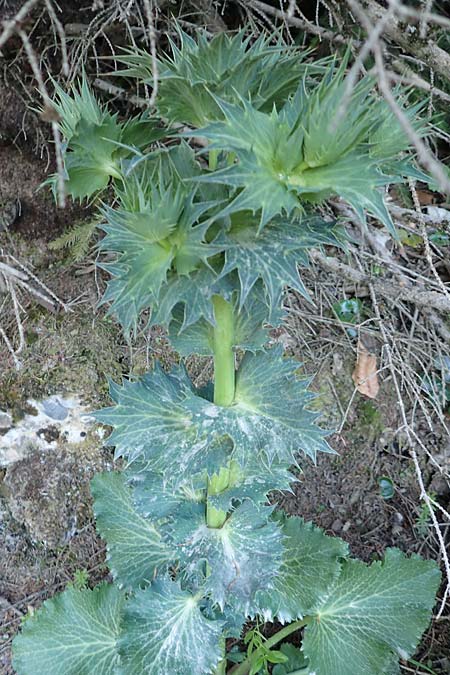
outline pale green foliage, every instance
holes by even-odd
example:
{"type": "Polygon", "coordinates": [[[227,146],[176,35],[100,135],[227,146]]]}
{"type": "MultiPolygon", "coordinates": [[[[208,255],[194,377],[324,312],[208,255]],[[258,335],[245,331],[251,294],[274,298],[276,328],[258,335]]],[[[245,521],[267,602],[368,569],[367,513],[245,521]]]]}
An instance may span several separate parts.
{"type": "MultiPolygon", "coordinates": [[[[367,76],[355,86],[346,113],[335,121],[345,90],[346,57],[342,62],[306,64],[306,52],[263,36],[255,40],[243,33],[193,39],[178,29],[178,46],[171,42],[172,55],[160,59],[158,113],[167,120],[195,127],[184,136],[145,115],[123,123],[97,102],[85,80],[69,94],[57,87],[55,106],[61,118],[68,192],[75,197],[93,197],[111,183],[114,194],[112,205],[102,204],[100,252],[113,253],[113,261],[103,265],[111,277],[103,299],[128,334],[144,325],[162,324],[183,357],[193,353],[214,356],[215,381],[198,390],[182,364],[166,373],[159,365],[140,379],[111,384],[112,406],[96,413],[97,419],[114,428],[108,442],[125,464],[123,472],[98,474],[91,483],[97,527],[106,544],[114,583],[92,590],[69,589],[49,601],[27,622],[14,642],[14,665],[19,675],[223,675],[225,639],[239,637],[248,618],[282,622],[287,633],[304,626],[302,652],[286,644],[277,649],[254,628],[244,639],[248,651],[237,673],[268,673],[268,664],[275,664],[274,675],[390,675],[398,670],[398,658],[412,654],[429,620],[440,577],[436,564],[389,549],[385,561],[366,564],[348,558],[347,544],[306,522],[274,512],[273,491],[289,490],[299,474],[299,462],[315,461],[319,452],[332,452],[310,406],[313,397],[296,361],[283,358],[281,347],[266,349],[269,326],[278,326],[283,318],[281,303],[285,285],[308,297],[297,266],[307,266],[311,247],[345,245],[344,227],[311,211],[312,205],[335,193],[348,201],[363,219],[368,212],[394,231],[382,194],[385,186],[417,172],[403,136],[367,76]],[[210,141],[208,170],[184,139],[201,135],[210,141]],[[152,148],[153,141],[170,133],[170,148],[152,148]]],[[[152,83],[151,56],[141,51],[128,51],[120,58],[127,68],[119,73],[152,83]]],[[[414,121],[417,109],[406,111],[414,121]]]]}
{"type": "Polygon", "coordinates": [[[81,590],[70,588],[45,603],[39,613],[27,618],[14,644],[14,667],[18,673],[25,675],[117,675],[120,656],[117,651],[117,640],[120,634],[124,596],[114,585],[102,584],[93,590],[81,590]]]}
{"type": "Polygon", "coordinates": [[[79,262],[86,256],[96,231],[97,224],[94,220],[77,224],[49,243],[49,249],[56,250],[67,249],[71,262],[79,262]]]}
{"type": "MultiPolygon", "coordinates": [[[[229,101],[237,101],[240,95],[250,99],[256,108],[269,111],[274,103],[283,103],[298,83],[308,74],[313,75],[324,71],[326,60],[309,64],[304,63],[308,50],[285,46],[278,38],[278,44],[273,45],[273,39],[262,34],[255,40],[243,31],[239,32],[233,37],[221,32],[209,40],[204,33],[198,33],[196,41],[177,27],[180,44],[179,48],[169,37],[172,54],[159,60],[159,87],[157,104],[160,115],[167,118],[172,122],[185,123],[198,127],[222,117],[220,107],[215,100],[215,94],[229,101]]],[[[117,75],[129,75],[151,85],[153,81],[151,55],[143,50],[127,50],[118,60],[128,67],[117,72],[117,75]]]]}
{"type": "MultiPolygon", "coordinates": [[[[59,84],[55,84],[55,99],[53,104],[59,117],[59,127],[65,140],[63,150],[66,175],[65,190],[74,198],[84,199],[104,189],[112,178],[121,179],[122,163],[140,149],[148,146],[163,135],[157,127],[157,121],[144,114],[123,123],[118,121],[117,114],[113,115],[98,103],[88,85],[85,76],[81,83],[72,87],[71,94],[66,93],[59,84]]],[[[57,176],[53,176],[48,181],[56,191],[57,176]]]]}
{"type": "Polygon", "coordinates": [[[340,577],[329,588],[328,596],[316,604],[312,620],[305,631],[304,650],[312,669],[319,675],[347,675],[351,673],[362,673],[369,675],[393,672],[399,656],[406,658],[413,653],[419,639],[429,620],[429,611],[434,603],[434,595],[440,580],[440,575],[434,564],[415,556],[408,559],[397,549],[388,549],[384,562],[374,562],[368,567],[358,561],[353,560],[345,562],[340,577]]]}
{"type": "MultiPolygon", "coordinates": [[[[246,209],[260,213],[260,229],[277,215],[284,214],[288,216],[296,209],[304,209],[307,202],[319,202],[334,193],[348,201],[362,219],[367,212],[379,219],[394,233],[394,227],[380,190],[385,185],[401,181],[406,176],[417,176],[418,172],[412,163],[403,161],[399,154],[408,144],[405,134],[394,120],[386,102],[378,101],[373,91],[374,83],[368,76],[359,82],[351,95],[345,114],[338,114],[345,89],[345,61],[338,69],[333,63],[318,86],[300,84],[292,98],[282,107],[265,113],[256,109],[244,98],[236,103],[231,104],[219,98],[215,99],[222,111],[225,120],[211,123],[201,130],[201,134],[211,141],[211,148],[235,153],[239,161],[218,171],[201,176],[197,180],[227,184],[236,190],[236,197],[223,208],[222,216],[246,209]],[[396,143],[388,143],[395,129],[396,143]]],[[[417,110],[413,109],[407,113],[412,121],[417,110]]]]}

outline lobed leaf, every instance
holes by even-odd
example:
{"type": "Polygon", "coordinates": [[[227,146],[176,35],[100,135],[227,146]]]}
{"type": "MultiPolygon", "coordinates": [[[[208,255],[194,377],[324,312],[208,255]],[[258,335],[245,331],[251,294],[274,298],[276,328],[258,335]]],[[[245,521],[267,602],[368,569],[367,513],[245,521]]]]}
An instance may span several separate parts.
{"type": "Polygon", "coordinates": [[[131,491],[122,473],[114,472],[104,472],[96,475],[91,482],[91,490],[94,500],[94,510],[98,532],[107,541],[108,553],[107,560],[113,576],[120,587],[136,588],[145,583],[149,583],[160,570],[166,568],[169,562],[174,559],[174,554],[162,540],[161,535],[150,521],[142,517],[133,504],[131,491]]]}
{"type": "MultiPolygon", "coordinates": [[[[194,39],[175,25],[179,40],[179,47],[169,38],[171,54],[159,60],[159,83],[157,104],[160,114],[171,121],[198,127],[221,117],[221,111],[215,100],[214,94],[227,100],[236,101],[241,96],[251,99],[255,107],[270,111],[274,103],[282,104],[304,76],[323,72],[325,60],[317,61],[313,64],[306,64],[304,60],[309,53],[307,49],[284,45],[278,35],[277,44],[270,44],[274,36],[260,35],[254,40],[242,30],[233,35],[221,32],[208,39],[204,32],[198,31],[194,39]]],[[[153,86],[153,74],[152,57],[147,51],[134,49],[126,51],[117,59],[127,67],[115,74],[136,77],[153,86]]]]}
{"type": "MultiPolygon", "coordinates": [[[[254,352],[262,349],[268,340],[267,313],[267,302],[261,285],[257,284],[253,286],[242,303],[242,292],[235,291],[232,297],[234,320],[234,334],[233,343],[234,349],[240,349],[254,352]]],[[[213,339],[214,335],[214,326],[205,319],[201,319],[194,323],[184,327],[185,315],[184,308],[181,304],[175,306],[172,313],[173,318],[169,325],[169,335],[172,346],[183,356],[188,356],[193,353],[204,355],[213,355],[214,349],[213,339]]],[[[275,306],[270,318],[272,325],[276,326],[282,322],[283,312],[275,306]]]]}
{"type": "MultiPolygon", "coordinates": [[[[234,199],[219,212],[223,217],[246,208],[260,214],[260,230],[277,215],[290,215],[295,210],[302,210],[306,201],[321,201],[333,194],[340,196],[352,205],[360,216],[366,211],[379,219],[394,233],[394,227],[384,202],[380,188],[408,176],[417,176],[417,169],[401,155],[406,148],[404,136],[388,151],[383,132],[390,119],[387,103],[376,99],[372,92],[373,82],[370,77],[363,78],[354,89],[344,115],[337,116],[345,93],[344,77],[346,62],[345,58],[338,68],[333,63],[319,85],[313,88],[300,84],[294,96],[290,98],[282,109],[273,109],[270,114],[259,111],[244,98],[232,103],[216,97],[216,101],[223,114],[223,121],[213,121],[200,131],[210,142],[210,148],[224,150],[235,155],[237,160],[233,165],[200,176],[195,180],[209,183],[222,183],[233,187],[236,191],[234,199]]],[[[407,113],[412,120],[418,111],[414,108],[407,113]]]]}
{"type": "Polygon", "coordinates": [[[308,266],[308,250],[325,244],[340,245],[344,235],[334,224],[317,217],[309,217],[293,219],[288,222],[278,219],[268,224],[262,233],[257,234],[251,224],[247,225],[249,217],[237,215],[235,219],[236,225],[229,233],[225,233],[216,241],[225,248],[225,263],[221,274],[226,275],[236,269],[240,282],[240,301],[241,307],[258,279],[262,279],[267,295],[271,315],[280,304],[282,292],[286,285],[295,290],[308,299],[309,295],[299,275],[298,265],[308,266]]]}
{"type": "Polygon", "coordinates": [[[234,444],[233,458],[243,467],[255,454],[264,465],[275,460],[289,464],[297,463],[297,456],[300,451],[315,460],[317,452],[332,452],[324,439],[325,434],[315,423],[317,416],[306,407],[313,396],[307,389],[305,383],[295,377],[298,362],[281,359],[282,349],[276,348],[266,352],[246,354],[237,372],[234,404],[229,407],[218,406],[196,394],[184,370],[178,368],[168,375],[158,368],[139,382],[112,386],[111,395],[118,405],[96,412],[97,420],[116,427],[108,442],[116,446],[116,455],[126,454],[131,458],[140,457],[149,464],[149,468],[171,476],[172,467],[178,466],[177,475],[189,475],[205,471],[211,472],[226,464],[226,460],[214,465],[222,449],[213,445],[224,436],[229,436],[234,444]]]}
{"type": "Polygon", "coordinates": [[[224,622],[210,620],[203,615],[200,606],[201,598],[181,589],[180,584],[167,578],[155,581],[148,589],[138,591],[128,602],[125,609],[122,636],[119,643],[119,648],[123,663],[123,675],[161,675],[165,673],[172,675],[206,675],[212,672],[221,658],[220,640],[224,622]]]}
{"type": "Polygon", "coordinates": [[[348,547],[341,539],[325,535],[321,529],[296,517],[289,517],[282,520],[284,539],[283,561],[272,590],[259,593],[257,599],[260,611],[267,620],[277,620],[283,623],[290,622],[303,617],[327,595],[331,585],[341,573],[341,559],[348,557],[348,547]]]}
{"type": "MultiPolygon", "coordinates": [[[[141,311],[152,306],[158,307],[166,300],[171,287],[168,275],[172,269],[176,281],[182,280],[187,287],[191,286],[188,275],[193,273],[219,251],[220,247],[206,242],[206,233],[210,226],[209,222],[200,223],[199,219],[211,205],[194,202],[195,190],[187,194],[178,187],[154,189],[145,195],[139,183],[136,188],[138,195],[134,210],[104,208],[107,223],[100,226],[107,233],[100,245],[101,250],[114,251],[120,253],[116,262],[100,265],[113,276],[102,299],[102,303],[111,302],[110,311],[115,314],[127,332],[135,328],[141,311]],[[164,285],[164,294],[160,297],[164,285]]],[[[207,301],[212,296],[208,292],[207,301]]]]}
{"type": "MultiPolygon", "coordinates": [[[[64,91],[62,87],[55,83],[55,97],[53,104],[59,118],[59,127],[64,139],[63,149],[65,176],[65,189],[73,198],[82,200],[106,188],[111,178],[121,179],[121,159],[134,154],[137,150],[148,146],[165,135],[164,131],[157,126],[157,121],[144,114],[138,117],[130,119],[123,124],[118,121],[117,114],[111,115],[107,109],[98,103],[91,90],[84,76],[80,84],[74,85],[69,93],[64,91]]],[[[48,181],[56,192],[57,176],[52,176],[48,181]]]]}
{"type": "Polygon", "coordinates": [[[118,675],[122,673],[117,645],[121,629],[124,595],[114,585],[102,584],[91,590],[78,590],[70,588],[43,603],[42,607],[32,616],[27,618],[13,644],[13,665],[18,675],[93,675],[118,675]]]}
{"type": "Polygon", "coordinates": [[[198,573],[204,573],[206,561],[208,571],[204,583],[204,591],[210,594],[212,602],[217,604],[223,610],[226,604],[239,611],[245,616],[253,610],[255,595],[259,589],[272,588],[274,579],[279,569],[282,553],[282,533],[276,522],[268,520],[273,508],[253,505],[250,501],[245,501],[232,511],[221,528],[213,528],[206,526],[205,511],[188,509],[183,515],[181,511],[171,525],[171,540],[179,551],[181,567],[189,578],[198,573]]]}
{"type": "Polygon", "coordinates": [[[436,563],[413,556],[408,558],[398,549],[387,549],[384,562],[375,562],[368,566],[359,561],[349,560],[343,563],[341,574],[331,586],[326,596],[317,602],[312,619],[305,630],[303,648],[310,670],[318,675],[378,675],[385,672],[392,672],[398,658],[408,658],[415,650],[422,634],[429,622],[440,580],[440,574],[436,563]]]}

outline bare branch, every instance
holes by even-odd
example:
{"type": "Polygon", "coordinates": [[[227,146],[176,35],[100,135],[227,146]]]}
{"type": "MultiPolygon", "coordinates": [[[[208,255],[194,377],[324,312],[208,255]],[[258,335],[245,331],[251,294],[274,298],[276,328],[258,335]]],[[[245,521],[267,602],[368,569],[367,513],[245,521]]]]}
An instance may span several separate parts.
{"type": "Polygon", "coordinates": [[[427,290],[417,284],[409,286],[401,286],[396,281],[392,282],[379,278],[373,279],[364,273],[340,261],[339,259],[325,256],[317,250],[311,251],[311,259],[317,263],[324,269],[335,273],[340,276],[348,279],[355,283],[366,284],[371,283],[378,294],[396,301],[401,300],[412,303],[421,308],[433,308],[439,311],[446,312],[450,312],[450,298],[439,292],[427,290]]]}
{"type": "Polygon", "coordinates": [[[147,18],[150,47],[152,66],[153,89],[149,101],[149,106],[153,107],[157,98],[158,88],[158,65],[156,47],[156,34],[154,25],[153,14],[149,0],[144,0],[144,4],[147,18]]]}
{"type": "MultiPolygon", "coordinates": [[[[284,21],[288,24],[303,30],[319,37],[322,39],[326,39],[339,44],[348,44],[348,39],[345,37],[323,28],[307,20],[292,16],[285,12],[275,8],[259,0],[248,0],[248,6],[252,7],[264,14],[275,17],[284,21]]],[[[354,40],[354,45],[358,46],[358,42],[354,40]]]]}
{"type": "MultiPolygon", "coordinates": [[[[413,55],[424,62],[438,74],[445,79],[450,80],[450,54],[441,48],[432,39],[416,39],[412,40],[410,35],[401,26],[398,19],[393,17],[391,21],[385,28],[385,35],[392,41],[400,46],[405,52],[413,55]]],[[[386,11],[385,7],[381,6],[376,0],[364,0],[364,13],[366,20],[372,23],[378,22],[386,11]]],[[[405,7],[396,3],[396,11],[405,16],[405,7]]],[[[426,20],[430,21],[432,17],[428,16],[426,20]]]]}
{"type": "Polygon", "coordinates": [[[0,37],[0,50],[10,37],[20,26],[22,22],[30,11],[40,0],[28,0],[18,12],[12,20],[3,22],[4,29],[0,37]]]}

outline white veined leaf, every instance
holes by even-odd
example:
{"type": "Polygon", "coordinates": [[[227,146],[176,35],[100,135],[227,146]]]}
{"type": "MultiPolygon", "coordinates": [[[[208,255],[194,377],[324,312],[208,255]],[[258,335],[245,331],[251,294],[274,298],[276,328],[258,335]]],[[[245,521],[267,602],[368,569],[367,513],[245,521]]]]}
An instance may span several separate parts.
{"type": "Polygon", "coordinates": [[[173,553],[163,542],[160,534],[152,523],[141,516],[133,506],[131,489],[126,483],[123,474],[116,472],[106,472],[95,475],[91,483],[91,489],[94,499],[94,512],[96,516],[96,526],[101,536],[106,540],[108,549],[108,564],[118,585],[128,588],[135,588],[146,582],[151,582],[155,575],[175,557],[173,553]]]}
{"type": "Polygon", "coordinates": [[[310,671],[320,675],[378,675],[391,672],[395,662],[399,657],[406,658],[414,653],[421,636],[429,622],[440,580],[440,573],[435,561],[426,561],[416,556],[408,558],[398,549],[387,549],[384,562],[374,562],[369,566],[357,560],[349,560],[343,563],[341,574],[330,587],[326,597],[317,603],[310,622],[305,629],[303,649],[309,661],[310,671]]]}
{"type": "Polygon", "coordinates": [[[259,590],[272,588],[275,577],[279,569],[282,553],[282,531],[278,524],[270,519],[273,508],[253,505],[250,501],[245,501],[232,512],[221,527],[213,528],[206,525],[204,509],[196,511],[187,508],[185,514],[181,513],[174,520],[171,527],[171,540],[179,551],[181,568],[190,576],[205,569],[204,562],[208,562],[208,572],[204,581],[204,588],[211,596],[212,601],[218,604],[222,610],[227,604],[247,615],[253,611],[255,595],[259,590]]]}
{"type": "Polygon", "coordinates": [[[118,405],[96,412],[97,420],[116,427],[108,442],[116,447],[117,456],[125,453],[131,458],[140,457],[149,463],[149,469],[163,472],[170,481],[175,469],[178,476],[214,470],[227,463],[214,464],[219,448],[213,446],[222,436],[229,436],[234,444],[233,458],[244,467],[252,455],[259,454],[263,463],[275,460],[295,464],[300,451],[315,460],[317,452],[332,452],[325,440],[326,433],[316,425],[317,415],[307,408],[313,396],[307,389],[307,382],[295,378],[298,362],[281,358],[282,347],[265,352],[247,353],[237,372],[234,404],[228,407],[218,406],[197,394],[184,370],[179,368],[166,375],[159,367],[138,382],[112,386],[111,393],[118,405]]]}
{"type": "Polygon", "coordinates": [[[259,611],[263,614],[266,620],[276,620],[285,623],[301,618],[307,614],[328,591],[330,586],[338,576],[341,570],[341,560],[348,555],[348,547],[343,540],[325,535],[321,529],[296,517],[289,517],[282,520],[284,539],[283,560],[272,591],[258,594],[259,611]]]}
{"type": "Polygon", "coordinates": [[[102,584],[91,590],[80,590],[70,588],[46,601],[40,609],[31,617],[27,618],[13,644],[13,665],[18,675],[94,675],[120,675],[120,658],[117,648],[117,643],[121,629],[122,612],[125,596],[114,585],[102,584]]]}
{"type": "Polygon", "coordinates": [[[139,591],[127,603],[124,615],[122,636],[119,645],[123,663],[123,675],[206,675],[213,672],[221,657],[220,639],[222,634],[223,622],[210,620],[203,615],[200,606],[201,598],[181,589],[179,583],[166,578],[156,581],[147,589],[139,591]]]}

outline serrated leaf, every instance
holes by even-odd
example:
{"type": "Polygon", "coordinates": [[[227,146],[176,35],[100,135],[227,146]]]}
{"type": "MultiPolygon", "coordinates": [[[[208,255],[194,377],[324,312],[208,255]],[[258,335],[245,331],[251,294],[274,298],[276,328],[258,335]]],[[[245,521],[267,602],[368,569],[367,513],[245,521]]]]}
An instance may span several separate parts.
{"type": "MultiPolygon", "coordinates": [[[[263,289],[258,285],[253,287],[240,308],[239,292],[233,293],[234,334],[233,341],[233,348],[252,352],[262,349],[268,340],[268,309],[263,289]]],[[[172,314],[173,318],[169,325],[169,334],[171,345],[183,356],[188,356],[193,353],[210,356],[214,354],[214,329],[212,324],[203,319],[183,329],[184,317],[184,308],[181,304],[174,308],[172,314]]],[[[270,318],[272,326],[279,325],[283,320],[283,312],[275,306],[270,318]]]]}
{"type": "Polygon", "coordinates": [[[333,64],[316,89],[300,84],[295,95],[281,111],[274,109],[269,115],[259,111],[243,97],[237,104],[216,98],[224,117],[224,121],[210,123],[200,133],[211,141],[210,148],[232,152],[238,158],[235,164],[203,175],[195,180],[206,182],[221,182],[236,189],[236,197],[221,210],[220,215],[224,216],[243,209],[249,209],[260,214],[260,230],[275,216],[284,214],[288,216],[296,209],[302,209],[307,201],[322,201],[334,193],[350,202],[361,218],[366,209],[394,232],[393,224],[386,207],[380,188],[416,171],[402,156],[386,156],[385,145],[377,131],[385,122],[379,106],[387,107],[387,103],[378,101],[371,90],[373,83],[370,77],[363,78],[354,89],[345,114],[337,120],[337,129],[333,124],[345,93],[344,77],[346,63],[345,59],[338,69],[333,64]]]}
{"type": "MultiPolygon", "coordinates": [[[[84,76],[81,83],[74,85],[68,94],[60,85],[55,84],[55,99],[53,104],[59,116],[58,124],[64,138],[63,151],[65,170],[65,189],[74,198],[84,199],[104,189],[108,184],[111,177],[121,178],[121,159],[130,156],[140,148],[145,148],[166,134],[157,127],[157,121],[144,114],[139,117],[130,119],[123,124],[119,122],[116,115],[111,115],[95,98],[88,84],[87,80],[84,76]]],[[[56,191],[56,177],[52,177],[50,183],[56,191]]]]}
{"type": "Polygon", "coordinates": [[[117,405],[95,413],[98,420],[116,427],[108,442],[116,447],[116,454],[120,456],[124,451],[131,458],[140,457],[149,463],[149,468],[164,473],[177,462],[181,475],[214,470],[214,443],[224,436],[229,436],[234,444],[233,458],[243,467],[256,452],[263,463],[275,460],[292,464],[296,462],[299,451],[315,460],[317,452],[332,452],[324,438],[326,434],[315,423],[317,415],[306,408],[313,397],[307,389],[307,385],[295,377],[298,362],[282,359],[282,348],[276,348],[266,352],[246,354],[237,373],[234,404],[228,407],[218,406],[197,395],[185,371],[179,367],[167,375],[159,367],[136,383],[125,382],[122,387],[113,384],[111,394],[117,405]],[[173,457],[173,448],[177,448],[177,456],[173,457]]]}
{"type": "MultiPolygon", "coordinates": [[[[172,55],[160,59],[158,73],[160,78],[157,103],[161,115],[173,121],[198,127],[208,121],[220,118],[221,112],[214,99],[214,93],[225,99],[235,101],[239,95],[250,98],[256,107],[270,110],[275,102],[283,103],[303,76],[324,71],[324,61],[317,61],[313,64],[304,64],[308,50],[283,44],[279,38],[277,45],[270,44],[274,37],[261,34],[254,40],[242,30],[233,36],[221,31],[210,39],[202,32],[198,30],[194,40],[176,24],[180,47],[169,39],[172,55]]],[[[127,66],[124,70],[118,71],[117,75],[132,75],[153,86],[153,68],[151,55],[143,50],[125,50],[125,54],[117,57],[118,61],[127,66]]]]}
{"type": "Polygon", "coordinates": [[[157,581],[145,590],[139,592],[127,603],[123,623],[123,633],[119,644],[119,648],[123,662],[123,675],[206,675],[212,672],[222,657],[220,645],[223,623],[207,619],[202,613],[200,607],[200,598],[182,590],[179,584],[167,578],[157,581]]]}
{"type": "Polygon", "coordinates": [[[159,533],[151,522],[142,517],[134,507],[132,499],[132,493],[121,473],[113,472],[104,472],[95,476],[91,483],[91,489],[94,500],[94,510],[97,528],[101,536],[106,540],[108,549],[108,564],[117,583],[127,588],[136,588],[145,583],[149,583],[160,570],[165,568],[174,557],[174,553],[164,544],[159,533]]]}
{"type": "Polygon", "coordinates": [[[114,586],[109,584],[102,584],[91,590],[78,590],[70,588],[50,599],[31,617],[27,618],[13,644],[13,664],[18,675],[109,675],[119,675],[121,671],[117,643],[121,628],[124,595],[114,586]]]}
{"type": "Polygon", "coordinates": [[[211,405],[207,400],[197,396],[184,368],[176,368],[168,375],[157,365],[154,371],[146,375],[138,382],[124,382],[123,386],[111,384],[111,395],[118,405],[96,412],[96,419],[116,428],[107,441],[116,447],[116,456],[126,455],[131,462],[138,457],[146,469],[163,473],[166,481],[182,483],[187,475],[192,475],[214,469],[228,461],[229,443],[223,443],[220,433],[207,436],[200,433],[196,417],[199,410],[211,405]]]}
{"type": "MultiPolygon", "coordinates": [[[[259,229],[261,230],[267,223],[277,215],[283,215],[290,216],[295,209],[301,209],[301,204],[294,191],[287,188],[274,174],[270,167],[261,164],[255,159],[255,155],[246,150],[236,150],[239,157],[239,163],[224,169],[202,175],[194,180],[198,183],[217,183],[229,185],[236,189],[236,196],[218,212],[217,217],[224,217],[240,211],[247,210],[260,213],[259,229]]],[[[222,138],[221,130],[217,135],[222,138]]],[[[202,134],[206,133],[202,129],[202,134]]],[[[208,134],[209,139],[212,134],[208,134]]],[[[211,143],[211,148],[215,144],[211,143]]]]}
{"type": "Polygon", "coordinates": [[[173,255],[171,250],[157,244],[138,255],[123,255],[119,262],[99,265],[104,269],[114,278],[108,282],[107,288],[101,300],[101,304],[110,303],[109,312],[117,317],[126,333],[136,329],[138,319],[141,312],[151,306],[165,281],[172,262],[173,255]]]}
{"type": "Polygon", "coordinates": [[[174,484],[165,480],[163,475],[149,470],[143,463],[138,461],[132,463],[124,473],[124,474],[132,489],[132,499],[135,509],[145,518],[149,518],[153,521],[177,517],[177,512],[188,504],[202,503],[206,506],[206,480],[205,476],[184,479],[178,484],[174,484]]]}
{"type": "MultiPolygon", "coordinates": [[[[206,233],[210,226],[209,222],[198,223],[203,213],[209,209],[209,204],[194,202],[195,191],[185,192],[179,187],[175,188],[171,185],[166,189],[163,185],[145,193],[140,182],[135,181],[137,196],[133,198],[128,191],[124,197],[128,207],[135,207],[131,211],[126,208],[113,209],[106,207],[103,211],[108,223],[100,225],[107,234],[100,244],[101,250],[118,252],[119,256],[116,262],[100,265],[114,277],[108,284],[102,303],[111,302],[110,311],[116,315],[127,332],[135,328],[141,311],[161,304],[160,293],[166,282],[169,270],[174,270],[175,279],[184,281],[188,288],[191,282],[183,276],[193,273],[221,249],[215,244],[206,244],[206,233]]],[[[163,297],[167,297],[171,284],[169,279],[163,297]]]]}
{"type": "Polygon", "coordinates": [[[378,675],[385,672],[391,672],[396,657],[407,658],[413,653],[429,621],[440,579],[439,567],[432,561],[426,561],[416,556],[408,558],[397,549],[387,549],[384,562],[375,562],[368,566],[359,561],[351,560],[344,562],[341,574],[330,588],[327,596],[317,603],[312,619],[305,629],[303,650],[309,661],[309,669],[319,675],[378,675]]]}
{"type": "MultiPolygon", "coordinates": [[[[280,296],[285,286],[292,287],[309,300],[309,295],[299,275],[298,265],[308,266],[308,250],[325,244],[341,245],[342,234],[334,224],[317,217],[306,217],[285,222],[280,219],[272,222],[258,235],[253,226],[239,226],[219,238],[225,249],[225,263],[221,275],[225,275],[233,270],[237,270],[241,284],[240,304],[244,303],[250,291],[258,279],[262,279],[267,293],[271,310],[275,309],[280,303],[280,296]]],[[[236,220],[239,225],[239,213],[236,220]]]]}
{"type": "MultiPolygon", "coordinates": [[[[158,300],[151,317],[151,325],[159,325],[168,326],[172,320],[174,308],[181,304],[184,308],[183,321],[179,317],[180,325],[179,331],[183,331],[190,326],[203,318],[209,323],[213,325],[215,321],[211,297],[216,294],[220,295],[226,299],[230,299],[234,289],[228,280],[220,278],[219,274],[209,267],[200,266],[198,270],[192,272],[189,276],[181,277],[175,274],[169,277],[166,283],[161,290],[158,300]]],[[[180,317],[180,308],[177,308],[177,316],[180,317]]]]}
{"type": "Polygon", "coordinates": [[[389,230],[392,235],[396,237],[396,230],[379,188],[388,183],[394,183],[399,181],[400,177],[396,175],[388,176],[384,174],[379,166],[367,156],[354,153],[337,160],[333,164],[305,170],[296,183],[299,194],[319,193],[328,192],[337,194],[348,202],[355,210],[362,222],[365,222],[365,215],[366,211],[380,220],[389,230]]]}
{"type": "Polygon", "coordinates": [[[122,132],[120,142],[127,146],[132,146],[141,149],[145,148],[149,146],[167,135],[167,130],[159,127],[159,120],[150,117],[147,112],[136,117],[130,118],[122,125],[122,132]]]}
{"type": "Polygon", "coordinates": [[[348,547],[341,539],[327,536],[321,529],[296,517],[289,517],[283,521],[284,544],[283,561],[273,589],[269,592],[259,594],[257,599],[261,612],[268,621],[276,619],[283,624],[303,617],[326,595],[330,586],[338,576],[341,570],[341,559],[348,556],[348,547]]]}
{"type": "Polygon", "coordinates": [[[295,377],[295,372],[300,364],[292,360],[282,358],[282,347],[277,347],[266,352],[245,355],[236,377],[235,404],[229,408],[218,408],[217,425],[234,440],[236,448],[244,454],[251,454],[256,448],[264,451],[269,458],[277,458],[292,464],[300,451],[315,460],[317,452],[332,452],[323,437],[327,434],[314,424],[318,416],[307,409],[308,404],[314,396],[307,389],[307,383],[295,377]]]}
{"type": "Polygon", "coordinates": [[[209,504],[219,511],[228,511],[237,504],[245,500],[250,500],[256,504],[265,504],[268,500],[268,493],[276,491],[290,491],[292,483],[297,481],[285,463],[274,460],[268,462],[264,456],[255,452],[254,455],[247,458],[247,462],[240,465],[232,461],[232,465],[236,464],[236,470],[231,472],[231,478],[228,485],[216,494],[209,493],[208,498],[209,504]]]}
{"type": "Polygon", "coordinates": [[[210,593],[212,599],[222,610],[227,603],[247,616],[252,609],[255,595],[258,590],[271,588],[280,565],[282,552],[282,532],[276,523],[269,519],[273,508],[257,506],[246,500],[232,512],[220,529],[206,526],[204,510],[198,512],[197,518],[191,510],[175,518],[171,528],[171,539],[180,552],[181,563],[189,576],[204,569],[205,560],[208,564],[208,573],[204,582],[205,591],[210,593]]]}

